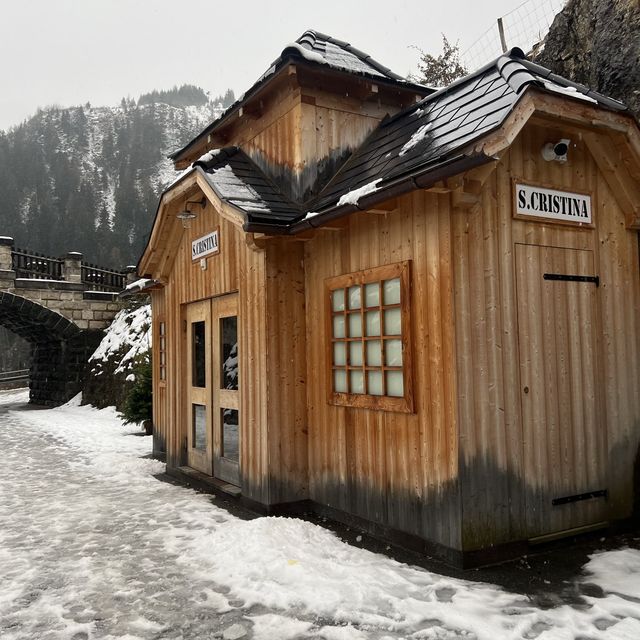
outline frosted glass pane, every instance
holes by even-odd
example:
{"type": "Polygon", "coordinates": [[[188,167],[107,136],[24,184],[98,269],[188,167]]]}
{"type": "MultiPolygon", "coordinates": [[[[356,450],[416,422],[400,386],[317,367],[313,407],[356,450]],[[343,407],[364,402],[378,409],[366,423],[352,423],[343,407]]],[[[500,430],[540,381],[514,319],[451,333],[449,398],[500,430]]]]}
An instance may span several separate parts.
{"type": "Polygon", "coordinates": [[[362,319],[360,313],[353,313],[349,315],[349,337],[362,337],[362,319]]]}
{"type": "Polygon", "coordinates": [[[377,340],[373,340],[371,341],[367,341],[366,346],[366,357],[368,366],[382,366],[381,349],[381,341],[377,340]]]}
{"type": "Polygon", "coordinates": [[[380,335],[380,311],[370,311],[365,313],[366,333],[367,336],[376,336],[380,335]]]}
{"type": "Polygon", "coordinates": [[[399,277],[394,279],[384,281],[383,286],[383,300],[385,305],[394,304],[400,304],[400,281],[399,277]]]}
{"type": "Polygon", "coordinates": [[[386,371],[386,386],[387,384],[386,395],[389,396],[400,397],[404,396],[403,379],[403,375],[401,371],[386,371]]]}
{"type": "Polygon", "coordinates": [[[333,336],[337,338],[341,338],[345,337],[345,320],[343,315],[336,315],[333,319],[333,336]]]}
{"type": "Polygon", "coordinates": [[[364,288],[365,292],[365,307],[372,307],[379,306],[380,302],[380,286],[378,282],[366,284],[364,288]]]}
{"type": "Polygon", "coordinates": [[[344,297],[345,293],[344,289],[337,289],[332,292],[332,309],[335,311],[343,311],[345,307],[345,302],[344,297]]]}
{"type": "Polygon", "coordinates": [[[368,371],[368,395],[383,395],[383,383],[382,372],[378,371],[368,371]]]}
{"type": "Polygon", "coordinates": [[[385,319],[384,317],[385,324],[385,328],[384,335],[401,335],[401,312],[399,308],[392,309],[385,310],[385,319]]]}
{"type": "Polygon", "coordinates": [[[361,306],[361,289],[359,285],[349,287],[348,293],[349,305],[349,309],[359,309],[361,306]]]}
{"type": "Polygon", "coordinates": [[[334,391],[340,393],[347,393],[347,378],[345,370],[334,370],[334,391]]]}
{"type": "Polygon", "coordinates": [[[350,392],[354,394],[364,394],[364,375],[362,371],[350,371],[350,392]]]}
{"type": "Polygon", "coordinates": [[[385,343],[385,364],[389,366],[402,366],[402,344],[401,340],[387,340],[385,343]]]}
{"type": "Polygon", "coordinates": [[[334,353],[333,361],[334,365],[342,366],[346,366],[346,343],[340,342],[338,343],[334,343],[333,347],[334,353]]]}
{"type": "Polygon", "coordinates": [[[349,342],[350,358],[350,366],[362,366],[363,362],[363,348],[361,342],[349,342]]]}

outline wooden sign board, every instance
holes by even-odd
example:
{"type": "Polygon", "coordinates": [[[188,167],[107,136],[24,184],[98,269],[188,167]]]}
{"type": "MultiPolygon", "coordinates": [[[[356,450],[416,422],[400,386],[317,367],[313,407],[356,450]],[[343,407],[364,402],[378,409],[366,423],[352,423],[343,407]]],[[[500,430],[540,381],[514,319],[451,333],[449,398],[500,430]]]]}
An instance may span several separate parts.
{"type": "Polygon", "coordinates": [[[219,253],[219,230],[217,227],[214,231],[193,241],[192,242],[192,261],[198,260],[206,256],[219,253]]]}
{"type": "Polygon", "coordinates": [[[515,215],[538,218],[542,218],[559,222],[592,225],[591,195],[562,191],[514,182],[515,208],[515,215]]]}

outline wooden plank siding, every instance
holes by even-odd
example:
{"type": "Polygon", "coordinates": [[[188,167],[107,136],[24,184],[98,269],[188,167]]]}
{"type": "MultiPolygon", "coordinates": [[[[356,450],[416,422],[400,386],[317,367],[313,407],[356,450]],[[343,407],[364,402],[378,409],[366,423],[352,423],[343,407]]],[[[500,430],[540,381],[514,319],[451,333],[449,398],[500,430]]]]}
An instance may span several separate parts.
{"type": "MultiPolygon", "coordinates": [[[[148,255],[165,288],[152,292],[155,346],[159,320],[167,324],[167,381],[162,385],[154,363],[154,414],[158,443],[165,442],[169,468],[186,464],[186,336],[183,326],[186,304],[238,292],[241,495],[265,506],[309,498],[324,506],[458,550],[473,551],[574,526],[570,510],[552,512],[551,501],[562,488],[588,486],[593,477],[609,492],[604,501],[579,506],[588,521],[628,517],[633,507],[633,473],[640,437],[640,257],[637,231],[630,229],[632,190],[607,131],[577,120],[567,125],[539,113],[503,148],[496,147],[493,173],[485,167],[409,194],[296,237],[268,237],[244,233],[240,214],[197,178],[177,185],[162,208],[163,224],[148,255]],[[329,403],[331,332],[326,279],[409,261],[413,411],[399,412],[329,403]],[[514,216],[514,182],[592,195],[593,224],[580,226],[514,216]],[[601,279],[594,291],[544,289],[539,277],[546,267],[593,273],[601,279]],[[208,257],[206,271],[191,259],[191,241],[219,227],[220,253],[208,257]],[[201,198],[200,189],[218,205],[207,204],[186,231],[174,218],[186,201],[201,198]],[[544,143],[566,137],[572,138],[568,163],[545,162],[540,154],[544,143]],[[599,166],[591,151],[606,148],[608,166],[599,166]],[[623,198],[615,192],[616,179],[627,180],[623,198]],[[522,376],[539,377],[533,385],[522,376]],[[601,459],[593,449],[605,449],[601,459]]],[[[350,97],[336,97],[286,79],[259,111],[244,113],[226,128],[221,143],[239,145],[293,198],[309,192],[334,172],[349,150],[359,146],[389,108],[350,97]]]]}
{"type": "Polygon", "coordinates": [[[399,200],[397,210],[387,215],[361,213],[352,215],[343,230],[322,232],[305,244],[305,259],[307,303],[307,335],[310,497],[320,503],[390,527],[423,537],[453,548],[459,548],[459,501],[457,481],[456,372],[449,364],[454,361],[453,311],[451,295],[452,272],[450,216],[447,197],[418,191],[399,200]],[[324,369],[330,342],[325,326],[324,279],[404,260],[412,260],[411,320],[412,324],[415,413],[388,412],[338,406],[327,404],[326,376],[317,374],[324,369]]]}
{"type": "MultiPolygon", "coordinates": [[[[526,355],[519,352],[518,339],[519,325],[514,253],[516,244],[592,251],[601,283],[597,293],[597,335],[601,336],[598,349],[605,361],[596,373],[596,386],[603,390],[605,423],[598,426],[608,434],[609,467],[607,512],[610,519],[631,515],[632,469],[640,432],[640,411],[638,355],[640,335],[638,234],[625,228],[625,219],[589,151],[579,138],[573,140],[568,163],[545,162],[539,153],[544,143],[562,136],[552,128],[528,124],[510,147],[485,185],[480,206],[470,211],[454,210],[453,221],[455,253],[454,286],[457,366],[459,386],[460,461],[463,527],[462,538],[464,550],[530,537],[525,510],[532,508],[534,487],[527,485],[523,447],[521,395],[523,391],[518,362],[526,355]],[[512,219],[513,181],[517,180],[567,191],[592,193],[595,228],[578,228],[560,224],[512,219]]],[[[536,444],[538,460],[546,461],[553,451],[552,434],[540,430],[536,444]]],[[[543,484],[547,481],[542,468],[529,471],[543,484]]],[[[578,480],[584,466],[579,462],[571,471],[578,480]]],[[[539,326],[529,334],[541,338],[539,326]]],[[[532,349],[542,348],[542,344],[531,344],[532,349]]]]}
{"type": "MultiPolygon", "coordinates": [[[[238,313],[241,441],[241,480],[243,495],[252,500],[266,504],[307,498],[306,475],[307,464],[305,385],[306,372],[304,340],[305,331],[302,245],[298,243],[281,247],[270,244],[268,268],[265,251],[248,245],[244,232],[220,216],[208,204],[186,231],[176,224],[173,232],[181,235],[166,286],[154,295],[154,304],[165,313],[154,317],[155,325],[163,316],[167,326],[167,379],[164,400],[159,395],[153,406],[163,425],[172,424],[167,434],[167,464],[174,468],[185,464],[185,441],[186,437],[184,383],[185,378],[186,344],[183,323],[186,304],[240,290],[238,313]],[[200,261],[191,261],[191,241],[204,235],[216,227],[220,229],[220,253],[207,258],[207,270],[200,269],[200,261]]],[[[156,390],[162,386],[156,377],[156,390]]]]}

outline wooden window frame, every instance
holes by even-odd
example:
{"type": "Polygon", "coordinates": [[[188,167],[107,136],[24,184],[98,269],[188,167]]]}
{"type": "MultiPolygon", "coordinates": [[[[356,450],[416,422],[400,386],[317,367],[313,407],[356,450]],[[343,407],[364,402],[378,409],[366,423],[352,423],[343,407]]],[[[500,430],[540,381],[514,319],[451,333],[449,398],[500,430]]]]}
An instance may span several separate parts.
{"type": "Polygon", "coordinates": [[[158,382],[160,386],[164,387],[167,383],[167,351],[166,347],[167,343],[167,339],[166,322],[164,317],[158,319],[157,323],[156,342],[153,344],[157,344],[157,356],[158,354],[157,362],[158,382]],[[162,356],[164,353],[164,366],[162,363],[162,356]],[[164,339],[164,349],[163,346],[163,337],[164,339]]]}
{"type": "Polygon", "coordinates": [[[411,335],[411,264],[409,260],[350,273],[326,279],[325,286],[326,383],[328,404],[384,411],[414,413],[412,350],[411,335]],[[386,385],[385,371],[403,371],[403,396],[360,394],[334,391],[334,373],[337,369],[346,371],[348,380],[350,370],[362,370],[364,374],[365,393],[368,389],[367,372],[372,370],[382,372],[383,385],[386,385]],[[361,286],[361,301],[359,310],[362,320],[362,336],[353,338],[348,337],[348,296],[345,292],[345,308],[341,311],[333,311],[332,292],[338,289],[346,289],[357,285],[361,286]],[[402,347],[402,366],[384,365],[385,341],[401,339],[402,347]],[[401,312],[401,324],[400,335],[385,335],[384,330],[384,310],[399,308],[401,312]],[[384,305],[382,282],[396,278],[400,279],[400,303],[384,305]],[[382,342],[382,362],[380,366],[366,365],[366,344],[368,340],[378,340],[382,342]],[[380,336],[366,336],[365,311],[380,310],[380,336]],[[380,298],[378,306],[365,308],[364,285],[380,282],[380,298]],[[363,365],[351,367],[349,343],[360,340],[363,346],[363,365]],[[334,365],[334,345],[337,341],[345,343],[346,357],[345,366],[334,365]],[[333,318],[341,313],[345,318],[345,338],[335,338],[333,334],[333,318]]]}

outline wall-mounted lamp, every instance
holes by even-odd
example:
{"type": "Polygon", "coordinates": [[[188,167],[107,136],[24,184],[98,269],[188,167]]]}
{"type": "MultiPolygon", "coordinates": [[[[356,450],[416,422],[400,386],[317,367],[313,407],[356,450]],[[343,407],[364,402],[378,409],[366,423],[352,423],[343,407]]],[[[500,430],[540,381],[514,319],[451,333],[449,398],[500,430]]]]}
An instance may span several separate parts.
{"type": "Polygon", "coordinates": [[[547,161],[555,161],[563,163],[567,161],[567,156],[571,141],[568,139],[562,139],[555,143],[548,143],[543,146],[542,153],[543,158],[547,161]]]}
{"type": "Polygon", "coordinates": [[[198,215],[190,210],[189,205],[198,205],[203,208],[205,207],[206,203],[206,199],[204,196],[201,200],[189,201],[185,202],[185,209],[177,213],[176,216],[182,223],[183,228],[187,229],[190,228],[191,222],[198,215]]]}

